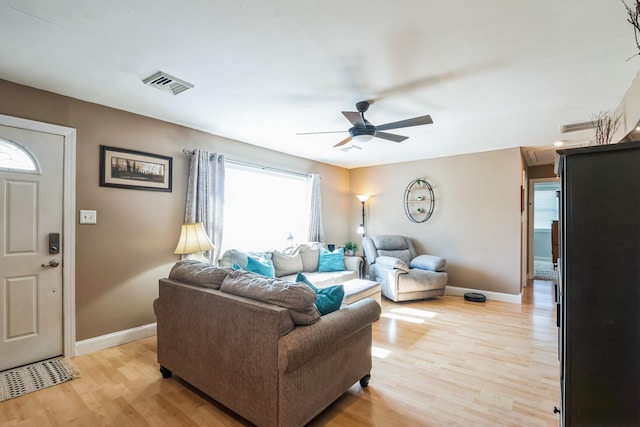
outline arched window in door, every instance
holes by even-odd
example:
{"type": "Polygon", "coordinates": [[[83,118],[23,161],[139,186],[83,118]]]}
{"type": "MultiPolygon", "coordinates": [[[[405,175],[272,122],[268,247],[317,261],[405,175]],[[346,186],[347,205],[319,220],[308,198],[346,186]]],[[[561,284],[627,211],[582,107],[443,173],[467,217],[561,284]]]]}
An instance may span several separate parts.
{"type": "Polygon", "coordinates": [[[0,170],[22,171],[36,173],[40,171],[35,160],[31,154],[22,146],[14,142],[0,138],[0,170]]]}

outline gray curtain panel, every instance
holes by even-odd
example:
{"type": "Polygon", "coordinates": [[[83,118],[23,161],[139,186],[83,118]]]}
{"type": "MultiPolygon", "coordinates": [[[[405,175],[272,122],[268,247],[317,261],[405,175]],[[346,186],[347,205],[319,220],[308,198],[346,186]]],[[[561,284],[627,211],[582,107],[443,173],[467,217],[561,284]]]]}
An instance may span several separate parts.
{"type": "Polygon", "coordinates": [[[313,242],[324,242],[325,238],[322,217],[322,210],[320,176],[317,174],[311,174],[311,194],[310,215],[308,241],[313,242]]]}
{"type": "Polygon", "coordinates": [[[214,246],[213,250],[207,252],[206,256],[212,264],[215,264],[219,256],[222,239],[225,171],[225,165],[224,156],[204,150],[196,149],[192,155],[191,160],[187,191],[187,198],[185,212],[185,223],[202,222],[206,231],[214,246]]]}

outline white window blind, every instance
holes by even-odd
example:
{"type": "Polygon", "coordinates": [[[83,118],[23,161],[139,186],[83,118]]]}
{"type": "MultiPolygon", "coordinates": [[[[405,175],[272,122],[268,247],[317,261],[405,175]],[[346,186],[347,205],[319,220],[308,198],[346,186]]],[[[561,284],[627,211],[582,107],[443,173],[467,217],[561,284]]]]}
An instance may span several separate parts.
{"type": "Polygon", "coordinates": [[[558,187],[558,183],[551,186],[542,184],[536,184],[534,196],[534,205],[535,209],[534,220],[534,229],[551,229],[552,220],[558,220],[558,199],[557,195],[558,187]]]}

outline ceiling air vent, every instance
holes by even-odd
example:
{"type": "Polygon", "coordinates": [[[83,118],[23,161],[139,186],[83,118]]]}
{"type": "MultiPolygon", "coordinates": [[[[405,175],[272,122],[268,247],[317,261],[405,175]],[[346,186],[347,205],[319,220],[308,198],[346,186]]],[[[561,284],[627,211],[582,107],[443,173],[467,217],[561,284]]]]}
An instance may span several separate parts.
{"type": "Polygon", "coordinates": [[[561,132],[564,133],[579,131],[593,129],[594,125],[592,121],[588,121],[590,122],[585,122],[562,125],[561,132]]]}
{"type": "Polygon", "coordinates": [[[194,85],[185,81],[169,75],[163,72],[158,72],[153,75],[143,80],[143,83],[150,86],[171,94],[176,95],[194,87],[194,85]]]}

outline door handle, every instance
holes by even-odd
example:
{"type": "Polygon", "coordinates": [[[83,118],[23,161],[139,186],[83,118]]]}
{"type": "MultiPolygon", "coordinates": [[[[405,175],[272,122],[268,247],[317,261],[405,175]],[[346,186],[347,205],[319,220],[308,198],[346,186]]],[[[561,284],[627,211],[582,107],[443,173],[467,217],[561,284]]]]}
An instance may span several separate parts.
{"type": "Polygon", "coordinates": [[[45,267],[49,267],[53,268],[58,267],[60,263],[57,259],[50,260],[48,264],[43,264],[40,266],[45,267]]]}

